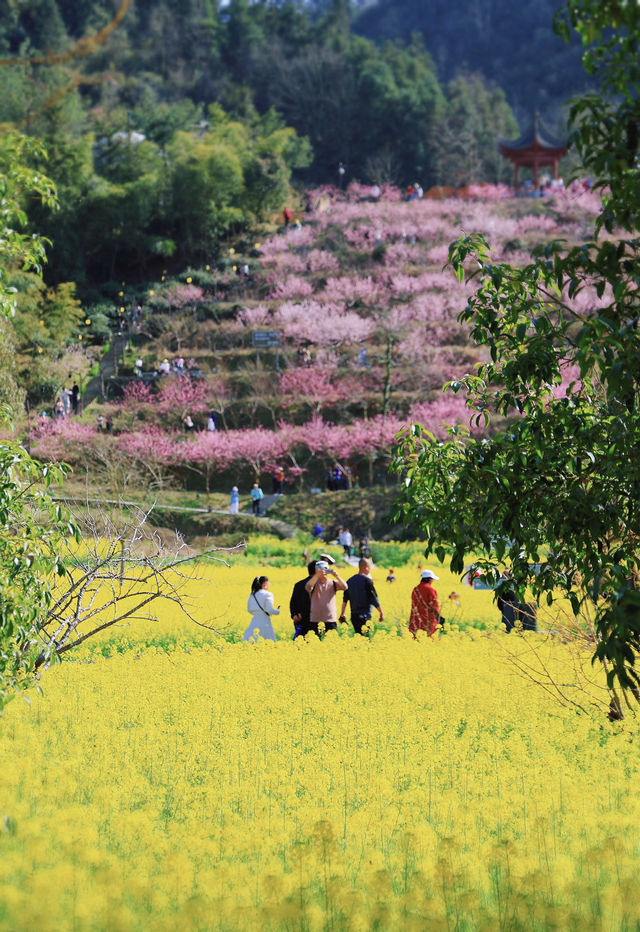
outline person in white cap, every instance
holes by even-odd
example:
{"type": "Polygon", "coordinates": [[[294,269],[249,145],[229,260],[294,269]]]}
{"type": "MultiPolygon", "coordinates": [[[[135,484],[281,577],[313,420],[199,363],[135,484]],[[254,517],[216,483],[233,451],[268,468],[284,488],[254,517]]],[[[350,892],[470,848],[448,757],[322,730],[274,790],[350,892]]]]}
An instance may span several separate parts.
{"type": "MultiPolygon", "coordinates": [[[[323,628],[318,627],[319,633],[337,629],[337,615],[336,592],[347,590],[347,583],[340,577],[327,560],[323,559],[315,563],[315,572],[304,585],[310,599],[310,622],[311,626],[323,624],[323,628]]],[[[328,555],[324,554],[320,556],[326,557],[328,555]]]]}
{"type": "Polygon", "coordinates": [[[440,608],[436,591],[432,583],[440,578],[434,573],[428,569],[422,571],[419,584],[412,590],[409,629],[415,639],[417,630],[426,631],[430,637],[434,634],[440,621],[440,608]]]}

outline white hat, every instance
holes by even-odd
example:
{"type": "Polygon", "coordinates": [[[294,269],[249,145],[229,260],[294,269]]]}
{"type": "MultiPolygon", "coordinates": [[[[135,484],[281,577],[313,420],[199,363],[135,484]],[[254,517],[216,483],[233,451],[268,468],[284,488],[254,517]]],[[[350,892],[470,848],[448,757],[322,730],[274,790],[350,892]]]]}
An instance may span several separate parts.
{"type": "Polygon", "coordinates": [[[321,553],[320,556],[321,560],[326,562],[330,566],[334,565],[336,561],[335,560],[330,554],[326,553],[321,553]]]}
{"type": "Polygon", "coordinates": [[[430,570],[428,569],[421,572],[421,579],[428,579],[439,580],[439,577],[430,570]]]}
{"type": "Polygon", "coordinates": [[[238,491],[238,487],[234,485],[231,490],[232,491],[238,491]]]}

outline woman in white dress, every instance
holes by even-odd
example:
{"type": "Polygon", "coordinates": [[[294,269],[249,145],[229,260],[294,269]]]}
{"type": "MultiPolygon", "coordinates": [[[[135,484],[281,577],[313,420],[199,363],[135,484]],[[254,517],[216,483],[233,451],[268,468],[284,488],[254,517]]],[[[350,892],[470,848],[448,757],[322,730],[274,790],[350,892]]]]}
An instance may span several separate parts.
{"type": "Polygon", "coordinates": [[[255,577],[252,583],[251,590],[247,605],[248,612],[252,615],[252,619],[243,636],[243,640],[255,642],[260,638],[276,641],[276,636],[270,619],[270,615],[277,615],[281,612],[279,607],[274,607],[274,596],[269,590],[269,581],[266,576],[255,577]]]}

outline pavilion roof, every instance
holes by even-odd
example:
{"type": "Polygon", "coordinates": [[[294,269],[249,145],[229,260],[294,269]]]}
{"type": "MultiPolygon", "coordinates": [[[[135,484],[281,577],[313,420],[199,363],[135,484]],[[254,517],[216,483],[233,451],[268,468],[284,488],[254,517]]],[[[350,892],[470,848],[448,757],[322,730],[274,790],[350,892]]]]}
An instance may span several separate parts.
{"type": "Polygon", "coordinates": [[[566,150],[566,140],[562,140],[551,133],[542,121],[540,115],[537,111],[529,127],[521,136],[514,140],[497,140],[501,151],[517,152],[531,149],[554,150],[566,150]]]}

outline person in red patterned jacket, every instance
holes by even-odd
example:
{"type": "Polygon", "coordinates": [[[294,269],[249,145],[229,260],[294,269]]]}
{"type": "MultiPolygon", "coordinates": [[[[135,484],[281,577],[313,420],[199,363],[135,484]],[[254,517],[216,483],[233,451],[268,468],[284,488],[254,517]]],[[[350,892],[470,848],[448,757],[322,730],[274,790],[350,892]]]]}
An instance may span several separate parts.
{"type": "Polygon", "coordinates": [[[433,635],[440,621],[440,610],[438,598],[432,582],[439,579],[432,571],[427,569],[422,571],[420,583],[412,590],[410,619],[409,628],[415,639],[417,630],[428,632],[429,637],[433,635]]]}

